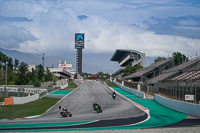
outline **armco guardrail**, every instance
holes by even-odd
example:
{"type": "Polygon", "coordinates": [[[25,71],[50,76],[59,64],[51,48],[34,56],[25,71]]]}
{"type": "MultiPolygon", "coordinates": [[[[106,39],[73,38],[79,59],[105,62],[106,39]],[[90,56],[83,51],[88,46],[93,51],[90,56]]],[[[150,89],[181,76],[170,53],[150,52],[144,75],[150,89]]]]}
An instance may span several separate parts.
{"type": "MultiPolygon", "coordinates": [[[[7,85],[7,87],[11,87],[22,88],[34,88],[34,85],[7,85]]],[[[0,85],[0,87],[5,87],[5,85],[0,85]]]]}
{"type": "Polygon", "coordinates": [[[132,89],[129,88],[121,85],[116,82],[113,82],[113,83],[122,89],[128,92],[137,96],[141,98],[144,98],[144,93],[143,92],[132,89]]]}
{"type": "Polygon", "coordinates": [[[39,99],[39,94],[35,94],[35,95],[24,97],[13,97],[14,104],[22,104],[26,103],[39,99]]]}
{"type": "Polygon", "coordinates": [[[181,112],[188,114],[189,114],[200,117],[200,105],[189,103],[181,101],[179,101],[171,99],[165,98],[159,95],[155,94],[155,101],[156,101],[162,105],[167,107],[178,111],[181,112]]]}
{"type": "Polygon", "coordinates": [[[38,93],[39,95],[39,93],[47,91],[47,89],[35,88],[23,88],[25,89],[21,88],[22,89],[14,87],[9,87],[3,88],[5,87],[0,87],[0,91],[5,91],[5,90],[9,92],[18,92],[31,93],[35,93],[33,94],[38,93]]]}

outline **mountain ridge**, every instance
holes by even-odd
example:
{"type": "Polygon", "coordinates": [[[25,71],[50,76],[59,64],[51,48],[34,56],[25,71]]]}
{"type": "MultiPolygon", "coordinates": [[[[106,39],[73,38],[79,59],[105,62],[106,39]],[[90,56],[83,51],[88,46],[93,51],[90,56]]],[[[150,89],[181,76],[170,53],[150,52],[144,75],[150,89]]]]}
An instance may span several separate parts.
{"type": "MultiPolygon", "coordinates": [[[[97,59],[91,59],[92,56],[93,58],[95,54],[91,56],[91,54],[87,54],[83,53],[83,59],[84,57],[86,62],[83,61],[83,72],[92,73],[94,74],[101,71],[105,73],[109,73],[111,74],[117,70],[117,68],[116,63],[115,66],[116,69],[110,69],[114,67],[111,62],[109,62],[112,66],[102,66],[98,65],[98,61],[96,60],[99,60],[99,62],[104,62],[105,59],[103,58],[109,58],[105,61],[109,61],[108,59],[110,58],[106,57],[100,58],[101,55],[98,55],[97,59]],[[94,62],[96,63],[93,63],[94,62]]],[[[38,54],[26,53],[15,50],[9,50],[1,48],[0,47],[0,51],[10,57],[14,59],[13,60],[16,58],[21,61],[23,61],[28,64],[31,65],[37,65],[42,64],[42,58],[40,54],[38,54]]],[[[70,57],[74,56],[72,54],[66,54],[67,57],[61,56],[53,56],[51,55],[45,56],[45,62],[44,60],[45,67],[50,67],[55,66],[53,67],[58,67],[59,62],[60,60],[65,61],[66,59],[67,63],[68,64],[72,64],[74,70],[76,65],[75,66],[76,61],[70,58],[66,58],[69,57],[70,55],[70,57]]],[[[74,55],[75,58],[75,53],[74,55]]],[[[107,64],[109,63],[104,63],[107,64]]]]}

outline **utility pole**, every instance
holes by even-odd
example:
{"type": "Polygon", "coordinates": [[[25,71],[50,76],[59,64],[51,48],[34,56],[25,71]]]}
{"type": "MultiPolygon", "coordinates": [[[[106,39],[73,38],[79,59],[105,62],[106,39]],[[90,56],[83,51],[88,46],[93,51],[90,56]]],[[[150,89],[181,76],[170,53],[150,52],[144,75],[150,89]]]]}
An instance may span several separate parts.
{"type": "Polygon", "coordinates": [[[7,88],[7,61],[5,62],[6,64],[6,74],[5,77],[6,75],[5,80],[5,85],[7,88]]]}

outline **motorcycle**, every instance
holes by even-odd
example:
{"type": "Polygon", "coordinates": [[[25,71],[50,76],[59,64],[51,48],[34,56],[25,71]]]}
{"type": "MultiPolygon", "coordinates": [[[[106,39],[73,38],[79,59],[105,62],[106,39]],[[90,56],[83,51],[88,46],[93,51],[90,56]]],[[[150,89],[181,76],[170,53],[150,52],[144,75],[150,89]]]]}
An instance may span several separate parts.
{"type": "Polygon", "coordinates": [[[70,112],[66,111],[61,111],[60,113],[62,117],[72,117],[72,114],[70,112]]]}
{"type": "Polygon", "coordinates": [[[112,95],[113,99],[117,98],[116,97],[116,93],[114,91],[112,95]]]}
{"type": "Polygon", "coordinates": [[[98,112],[96,113],[102,113],[102,111],[101,107],[97,104],[94,103],[93,105],[93,109],[96,111],[98,112]]]}

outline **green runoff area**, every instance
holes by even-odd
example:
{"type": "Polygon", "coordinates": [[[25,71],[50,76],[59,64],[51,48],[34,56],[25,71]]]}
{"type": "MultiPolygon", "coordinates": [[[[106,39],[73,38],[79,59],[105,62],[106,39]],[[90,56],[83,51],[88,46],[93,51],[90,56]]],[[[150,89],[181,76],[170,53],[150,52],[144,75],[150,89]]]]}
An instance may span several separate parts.
{"type": "Polygon", "coordinates": [[[68,82],[68,87],[67,87],[62,90],[73,90],[77,88],[79,86],[72,81],[70,79],[68,82]]]}
{"type": "Polygon", "coordinates": [[[42,114],[51,107],[55,104],[61,99],[57,98],[54,98],[44,97],[40,99],[38,99],[38,100],[23,104],[13,105],[8,105],[0,106],[0,119],[10,119],[26,117],[31,116],[40,115],[42,114]]]}
{"type": "MultiPolygon", "coordinates": [[[[92,128],[72,129],[64,129],[44,130],[31,130],[32,133],[33,132],[39,132],[44,131],[42,132],[55,131],[77,131],[82,130],[80,131],[95,130],[119,130],[132,129],[151,128],[156,127],[160,127],[172,124],[179,122],[188,116],[188,115],[168,108],[161,105],[154,100],[152,99],[142,99],[121,89],[117,87],[112,83],[108,81],[105,82],[110,86],[116,91],[120,93],[133,101],[149,109],[150,111],[150,119],[148,119],[148,120],[138,124],[125,126],[111,127],[92,128]]],[[[65,124],[67,125],[80,124],[90,122],[88,121],[81,121],[83,122],[67,123],[69,124],[65,123],[43,123],[43,126],[54,125],[61,125],[65,124]]],[[[14,125],[6,124],[5,125],[0,127],[1,128],[6,128],[6,125],[8,125],[8,127],[12,127],[13,125],[15,127],[19,125],[21,127],[28,127],[26,126],[33,127],[34,127],[38,124],[36,123],[34,124],[12,124],[14,125]]],[[[22,132],[26,131],[24,130],[20,131],[22,132]]],[[[29,132],[30,132],[30,130],[25,130],[29,132]]],[[[19,130],[15,132],[20,132],[19,130]]]]}
{"type": "Polygon", "coordinates": [[[49,94],[52,95],[66,95],[70,93],[72,91],[62,90],[59,90],[55,91],[49,94]]]}
{"type": "MultiPolygon", "coordinates": [[[[56,98],[44,97],[40,99],[38,99],[38,100],[23,104],[15,105],[0,106],[0,120],[3,119],[10,119],[21,118],[31,116],[40,115],[42,114],[51,107],[55,104],[60,100],[60,98],[56,98]]],[[[52,95],[66,95],[70,93],[71,91],[72,90],[78,87],[73,81],[68,81],[68,87],[67,87],[62,90],[55,91],[49,94],[52,95]]]]}
{"type": "Polygon", "coordinates": [[[70,79],[68,82],[68,87],[67,87],[63,89],[58,90],[51,93],[49,94],[52,95],[66,95],[70,93],[70,92],[78,87],[79,86],[72,81],[70,79]]]}

